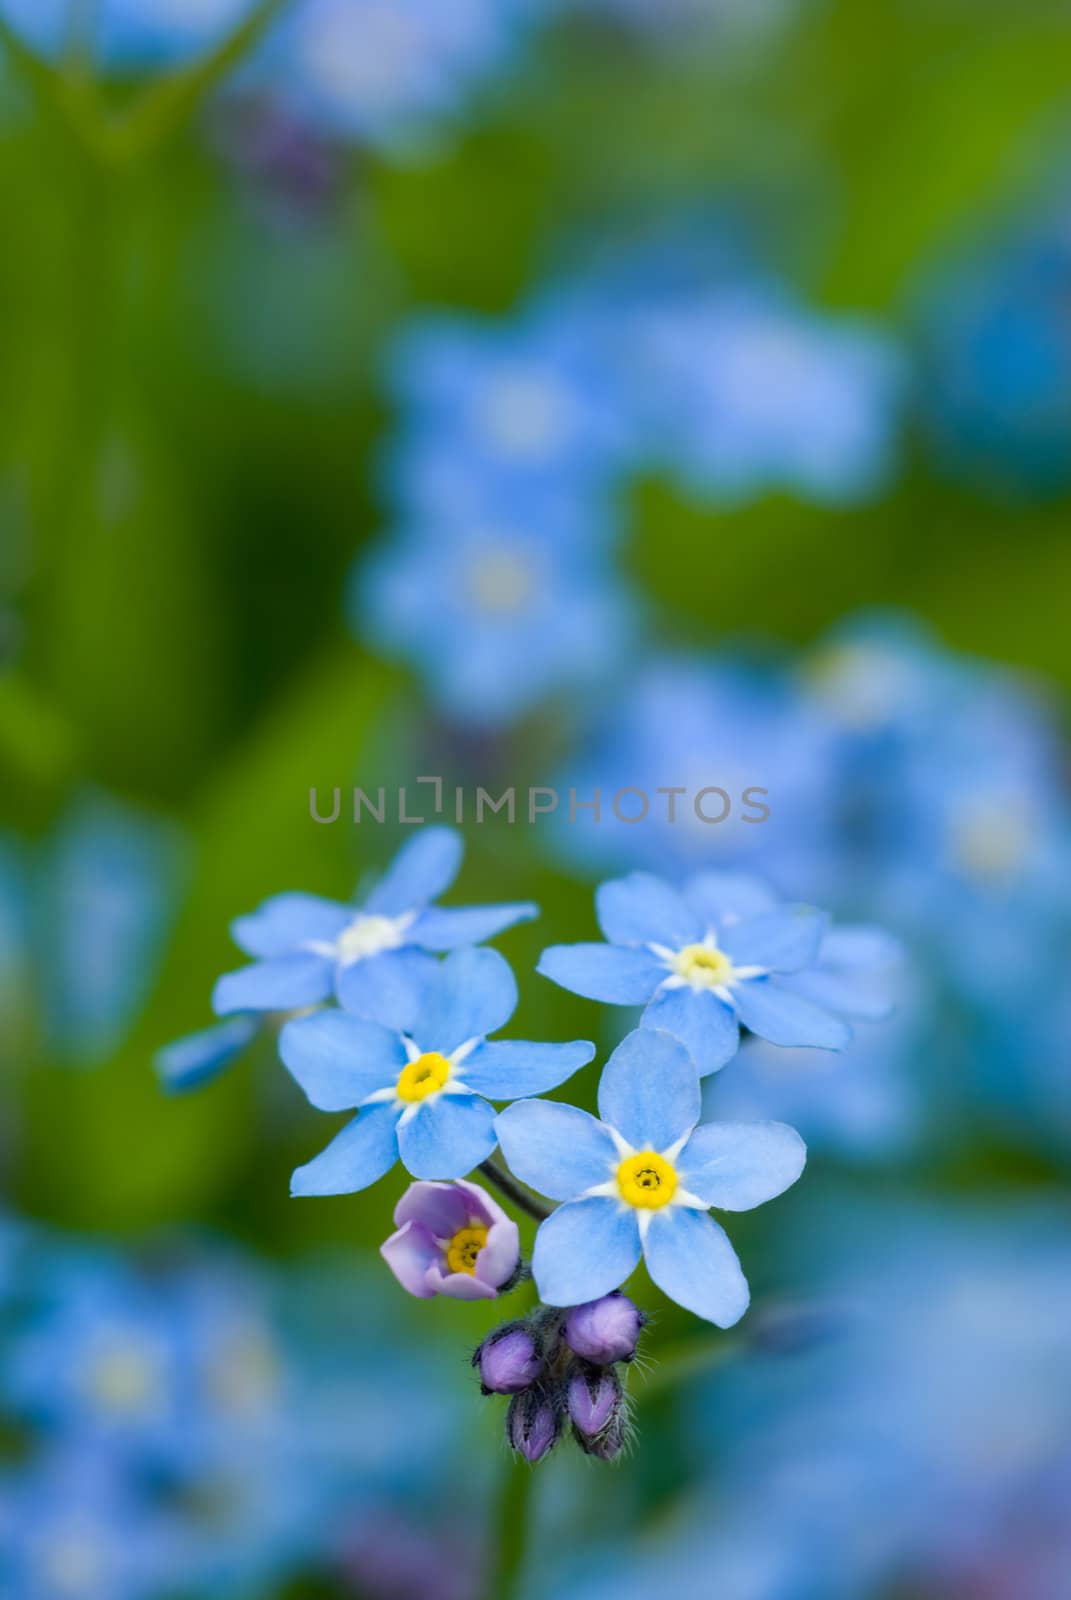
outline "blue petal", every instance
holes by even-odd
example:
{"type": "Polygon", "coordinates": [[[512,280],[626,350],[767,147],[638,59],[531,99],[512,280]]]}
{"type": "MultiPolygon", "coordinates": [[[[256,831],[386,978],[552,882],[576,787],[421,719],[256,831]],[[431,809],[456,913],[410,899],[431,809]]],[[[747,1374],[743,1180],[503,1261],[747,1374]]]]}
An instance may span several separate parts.
{"type": "Polygon", "coordinates": [[[700,1116],[701,1098],[697,1068],[683,1043],[664,1031],[644,1028],[629,1033],[608,1060],[599,1084],[598,1101],[601,1119],[619,1132],[634,1148],[664,1151],[694,1127],[700,1116]]]}
{"type": "Polygon", "coordinates": [[[287,1010],[320,1003],[330,995],[333,982],[333,964],[324,958],[310,954],[261,961],[223,976],[216,982],[211,1003],[218,1016],[237,1012],[287,1010]]]}
{"type": "Polygon", "coordinates": [[[510,903],[483,907],[457,908],[451,909],[433,908],[422,913],[410,929],[408,936],[412,943],[430,951],[448,951],[462,946],[479,944],[519,922],[533,919],[539,915],[539,908],[531,903],[510,903]]]}
{"type": "Polygon", "coordinates": [[[541,1299],[549,1305],[569,1306],[596,1299],[618,1288],[634,1271],[640,1256],[639,1230],[635,1212],[614,1199],[597,1197],[562,1205],[541,1224],[535,1241],[532,1268],[541,1299]]]}
{"type": "Polygon", "coordinates": [[[503,957],[491,949],[462,949],[447,956],[427,986],[423,1013],[413,1031],[413,1036],[423,1049],[448,1054],[468,1040],[479,1038],[502,1027],[511,1017],[517,1002],[517,987],[512,971],[503,957]]]}
{"type": "Polygon", "coordinates": [[[182,1091],[196,1087],[210,1080],[232,1062],[252,1041],[260,1026],[259,1018],[239,1015],[226,1021],[175,1041],[158,1051],[154,1059],[155,1068],[165,1088],[171,1091],[182,1091]]]}
{"type": "Polygon", "coordinates": [[[776,1197],[793,1184],[801,1174],[806,1160],[806,1146],[796,1131],[784,1123],[774,1122],[714,1122],[697,1127],[681,1154],[677,1167],[682,1186],[711,1206],[730,1211],[745,1211],[776,1197]]]}
{"type": "Polygon", "coordinates": [[[749,1303],[749,1290],[734,1249],[721,1227],[705,1212],[671,1205],[652,1213],[643,1253],[652,1281],[671,1299],[688,1310],[724,1329],[732,1326],[741,1318],[749,1303]]]}
{"type": "Polygon", "coordinates": [[[592,1042],[544,1043],[508,1040],[482,1043],[462,1064],[463,1081],[477,1093],[494,1100],[517,1099],[546,1092],[564,1082],[595,1056],[595,1046],[592,1042]]]}
{"type": "Polygon", "coordinates": [[[684,985],[674,989],[667,989],[656,995],[643,1014],[642,1027],[662,1030],[681,1040],[688,1050],[702,1078],[719,1070],[737,1054],[740,1042],[739,1025],[734,1011],[710,991],[684,985]]]}
{"type": "Polygon", "coordinates": [[[674,948],[702,939],[706,931],[702,919],[674,888],[658,877],[643,872],[635,872],[626,877],[605,883],[596,891],[596,907],[599,924],[608,942],[624,945],[643,945],[654,942],[674,948]]]}
{"type": "Polygon", "coordinates": [[[775,1044],[788,1047],[817,1047],[841,1050],[851,1041],[852,1031],[847,1024],[771,979],[761,978],[733,984],[732,994],[740,1021],[753,1032],[775,1044]]]}
{"type": "Polygon", "coordinates": [[[610,1133],[596,1118],[574,1107],[557,1102],[522,1100],[504,1109],[496,1119],[496,1131],[507,1164],[520,1180],[553,1200],[571,1200],[610,1179],[620,1159],[610,1133]]]}
{"type": "Polygon", "coordinates": [[[688,881],[683,890],[684,896],[708,928],[713,929],[721,925],[726,918],[731,920],[751,917],[775,908],[777,904],[776,896],[761,880],[742,873],[712,871],[699,874],[688,881]]]}
{"type": "Polygon", "coordinates": [[[491,1154],[495,1147],[494,1112],[487,1102],[474,1095],[442,1094],[420,1104],[414,1116],[398,1126],[398,1141],[402,1162],[413,1176],[420,1179],[447,1179],[463,1177],[491,1154]]]}
{"type": "Polygon", "coordinates": [[[310,940],[334,943],[340,933],[357,915],[355,908],[301,892],[287,892],[270,897],[254,913],[237,918],[231,925],[231,936],[242,950],[253,957],[270,958],[297,951],[310,940]]]}
{"type": "Polygon", "coordinates": [[[793,972],[816,961],[829,922],[828,915],[805,906],[791,906],[764,913],[724,928],[721,933],[719,942],[734,964],[740,966],[758,966],[778,972],[793,972]]]}
{"type": "Polygon", "coordinates": [[[538,964],[537,971],[566,989],[591,999],[612,1004],[637,1005],[646,1003],[667,975],[667,968],[648,952],[595,943],[551,946],[544,951],[538,964]]]}
{"type": "Polygon", "coordinates": [[[339,969],[335,979],[336,997],[346,1010],[366,1019],[379,1022],[399,1033],[413,1033],[425,1008],[429,984],[433,982],[439,970],[439,964],[433,956],[415,949],[397,949],[361,959],[339,969]]]}
{"type": "Polygon", "coordinates": [[[795,974],[785,980],[786,987],[823,1008],[853,1020],[880,1021],[890,1014],[903,978],[904,952],[898,941],[880,929],[862,926],[834,928],[823,942],[818,965],[813,969],[795,974]]]}
{"type": "Polygon", "coordinates": [[[455,829],[439,826],[425,826],[401,848],[366,902],[364,909],[371,913],[394,916],[425,906],[451,886],[458,872],[463,854],[463,839],[455,829]]]}
{"type": "Polygon", "coordinates": [[[368,1187],[387,1172],[397,1159],[398,1147],[396,1128],[399,1111],[394,1104],[381,1104],[366,1108],[350,1121],[320,1155],[294,1172],[291,1181],[291,1195],[303,1197],[351,1193],[368,1187]]]}
{"type": "Polygon", "coordinates": [[[355,1108],[375,1091],[393,1086],[408,1058],[399,1036],[378,1024],[330,1009],[314,1015],[289,1021],[280,1033],[279,1052],[285,1066],[317,1109],[330,1112],[355,1108]]]}

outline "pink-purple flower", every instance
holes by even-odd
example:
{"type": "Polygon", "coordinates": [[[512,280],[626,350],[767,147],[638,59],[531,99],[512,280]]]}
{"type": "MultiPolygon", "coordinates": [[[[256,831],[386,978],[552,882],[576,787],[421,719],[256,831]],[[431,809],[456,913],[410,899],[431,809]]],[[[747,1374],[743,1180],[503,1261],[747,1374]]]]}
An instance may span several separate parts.
{"type": "Polygon", "coordinates": [[[439,1294],[462,1299],[495,1298],[516,1272],[521,1255],[517,1226],[487,1192],[473,1183],[419,1181],[411,1184],[393,1212],[397,1230],[381,1247],[381,1253],[401,1286],[417,1298],[430,1298],[439,1294]]]}

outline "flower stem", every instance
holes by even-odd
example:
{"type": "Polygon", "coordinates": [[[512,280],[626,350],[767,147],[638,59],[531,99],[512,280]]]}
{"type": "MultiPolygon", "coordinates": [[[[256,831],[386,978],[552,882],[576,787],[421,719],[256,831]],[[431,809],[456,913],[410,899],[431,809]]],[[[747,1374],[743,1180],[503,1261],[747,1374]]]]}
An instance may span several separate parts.
{"type": "Polygon", "coordinates": [[[497,1509],[493,1524],[496,1534],[485,1587],[486,1600],[513,1600],[518,1591],[528,1545],[529,1521],[534,1475],[533,1465],[511,1454],[504,1467],[497,1509]]]}
{"type": "Polygon", "coordinates": [[[527,1192],[491,1158],[480,1164],[479,1171],[512,1203],[537,1222],[543,1222],[550,1214],[550,1208],[546,1207],[527,1192]]]}

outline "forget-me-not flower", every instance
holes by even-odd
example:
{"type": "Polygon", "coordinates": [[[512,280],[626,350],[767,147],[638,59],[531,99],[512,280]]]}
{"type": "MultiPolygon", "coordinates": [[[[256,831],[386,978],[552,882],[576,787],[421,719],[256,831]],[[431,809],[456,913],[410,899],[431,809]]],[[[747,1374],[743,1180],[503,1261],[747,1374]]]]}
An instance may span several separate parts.
{"type": "Polygon", "coordinates": [[[232,937],[256,962],[217,981],[212,1003],[217,1014],[291,1009],[322,1003],[334,993],[342,1004],[359,1014],[374,1016],[399,967],[423,951],[441,952],[480,942],[538,913],[531,903],[444,909],[431,903],[452,884],[460,865],[464,844],[458,831],[429,825],[408,841],[360,908],[301,893],[285,893],[271,897],[255,912],[232,924],[232,937]]]}
{"type": "Polygon", "coordinates": [[[652,874],[635,873],[601,885],[596,894],[598,920],[608,942],[548,947],[537,970],[569,990],[606,1003],[645,1006],[643,1026],[667,1031],[684,1041],[703,1076],[721,1069],[738,1050],[740,1025],[781,1046],[843,1048],[852,1036],[850,1026],[826,1006],[842,999],[842,985],[833,980],[817,984],[818,999],[812,999],[785,980],[817,965],[828,918],[809,907],[781,904],[760,881],[736,874],[704,873],[689,880],[680,892],[652,874]]]}
{"type": "Polygon", "coordinates": [[[398,1159],[417,1179],[461,1178],[489,1156],[495,1147],[494,1113],[488,1102],[541,1093],[560,1084],[595,1055],[590,1042],[552,1043],[488,1040],[486,1036],[508,1023],[517,1003],[517,986],[507,962],[493,950],[457,950],[439,964],[430,958],[395,971],[375,1022],[333,1010],[289,1021],[280,1034],[280,1056],[313,1105],[324,1111],[357,1110],[357,1115],[319,1156],[293,1174],[292,1193],[303,1196],[349,1193],[374,1184],[398,1159]]]}
{"type": "Polygon", "coordinates": [[[355,628],[372,648],[413,664],[434,700],[455,720],[485,727],[506,725],[552,695],[594,685],[620,657],[632,631],[633,607],[592,529],[601,526],[601,518],[573,508],[537,506],[523,500],[506,518],[475,518],[444,528],[437,521],[402,533],[359,565],[351,599],[355,628]]]}
{"type": "Polygon", "coordinates": [[[800,1176],[807,1152],[797,1133],[781,1123],[710,1123],[697,1127],[701,1099],[698,1072],[683,1043],[658,1029],[641,1029],[629,1034],[607,1062],[597,1093],[601,1121],[576,1108],[556,1102],[525,1100],[509,1107],[495,1119],[498,1136],[510,1167],[523,1182],[562,1203],[540,1227],[531,1265],[542,1300],[553,1305],[574,1305],[609,1293],[629,1277],[643,1254],[653,1281],[669,1298],[720,1327],[732,1326],[746,1311],[750,1293],[734,1250],[708,1209],[748,1210],[780,1194],[800,1176]]]}

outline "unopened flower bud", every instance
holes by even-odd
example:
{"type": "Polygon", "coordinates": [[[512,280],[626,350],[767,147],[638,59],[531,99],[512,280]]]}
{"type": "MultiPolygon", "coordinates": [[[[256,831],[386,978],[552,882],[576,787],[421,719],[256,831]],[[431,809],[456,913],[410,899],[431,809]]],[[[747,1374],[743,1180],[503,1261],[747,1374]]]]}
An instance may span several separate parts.
{"type": "Polygon", "coordinates": [[[609,1424],[600,1434],[589,1437],[574,1427],[574,1438],[586,1454],[608,1461],[617,1457],[626,1446],[629,1436],[629,1425],[626,1411],[623,1404],[609,1424]]]}
{"type": "Polygon", "coordinates": [[[571,1308],[566,1315],[564,1334],[566,1342],[576,1354],[596,1365],[608,1365],[617,1361],[630,1361],[634,1355],[644,1318],[630,1299],[618,1290],[597,1300],[571,1308]]]}
{"type": "Polygon", "coordinates": [[[576,1428],[589,1439],[602,1434],[609,1426],[623,1405],[623,1396],[620,1382],[612,1367],[598,1368],[589,1367],[578,1371],[570,1378],[567,1390],[567,1399],[569,1414],[576,1428]]]}
{"type": "Polygon", "coordinates": [[[543,1390],[534,1388],[515,1395],[510,1404],[506,1421],[507,1438],[511,1447],[533,1463],[539,1461],[553,1448],[560,1434],[561,1420],[557,1410],[543,1390]]]}
{"type": "Polygon", "coordinates": [[[473,1363],[478,1366],[484,1391],[502,1394],[517,1394],[527,1389],[542,1373],[543,1363],[532,1335],[523,1323],[513,1322],[496,1329],[480,1346],[473,1357],[473,1363]]]}

